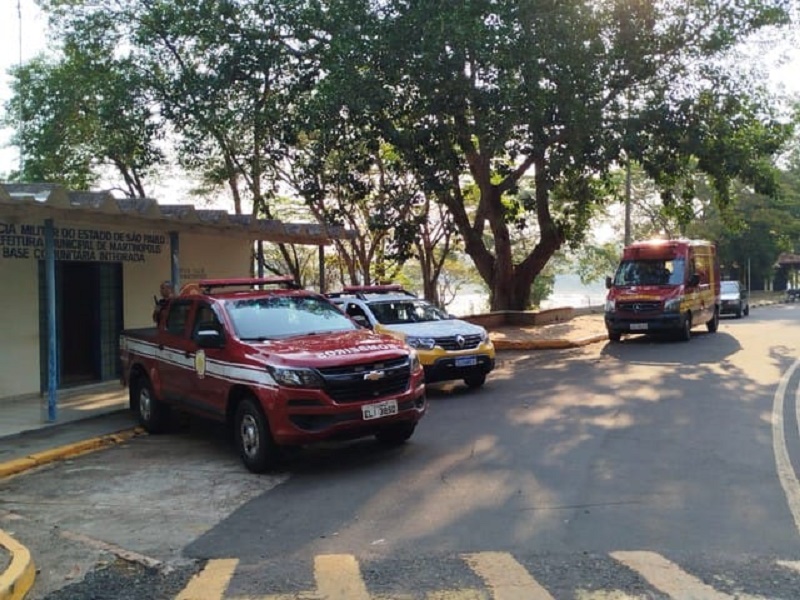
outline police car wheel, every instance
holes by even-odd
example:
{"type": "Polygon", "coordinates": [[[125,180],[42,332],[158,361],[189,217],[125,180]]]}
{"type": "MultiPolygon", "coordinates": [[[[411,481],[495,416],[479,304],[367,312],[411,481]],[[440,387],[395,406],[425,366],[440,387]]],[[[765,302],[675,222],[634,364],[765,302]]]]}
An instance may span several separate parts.
{"type": "Polygon", "coordinates": [[[474,374],[467,375],[464,379],[465,384],[470,388],[473,389],[482,387],[485,383],[486,379],[486,373],[472,373],[474,374]]]}

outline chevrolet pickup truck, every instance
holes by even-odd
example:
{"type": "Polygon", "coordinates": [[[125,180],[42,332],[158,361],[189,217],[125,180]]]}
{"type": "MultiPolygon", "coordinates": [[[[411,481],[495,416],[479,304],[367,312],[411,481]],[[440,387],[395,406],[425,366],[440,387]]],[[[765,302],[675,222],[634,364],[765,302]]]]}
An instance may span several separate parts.
{"type": "Polygon", "coordinates": [[[423,369],[415,351],[397,339],[361,328],[321,295],[296,288],[288,277],[253,279],[202,280],[189,292],[171,298],[156,328],[124,331],[120,337],[123,384],[129,387],[130,406],[147,432],[158,433],[167,430],[173,410],[224,422],[232,429],[238,452],[249,471],[259,473],[276,467],[285,449],[325,440],[357,438],[374,435],[380,443],[401,444],[410,438],[427,408],[423,369]]]}

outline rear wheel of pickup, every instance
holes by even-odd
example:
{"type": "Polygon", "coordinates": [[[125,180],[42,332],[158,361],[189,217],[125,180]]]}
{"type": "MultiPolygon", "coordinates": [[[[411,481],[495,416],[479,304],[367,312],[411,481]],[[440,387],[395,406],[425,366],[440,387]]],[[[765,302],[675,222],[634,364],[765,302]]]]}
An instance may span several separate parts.
{"type": "Polygon", "coordinates": [[[416,427],[416,423],[402,423],[385,427],[375,434],[376,439],[382,444],[389,446],[399,446],[406,442],[413,434],[416,427]]]}
{"type": "Polygon", "coordinates": [[[255,473],[263,473],[276,465],[279,458],[279,452],[270,432],[268,421],[254,398],[248,397],[241,401],[236,410],[235,423],[235,435],[237,448],[244,463],[248,470],[255,473]]]}
{"type": "Polygon", "coordinates": [[[148,433],[155,434],[162,433],[167,430],[170,417],[170,413],[169,408],[156,398],[152,385],[146,375],[139,375],[131,389],[139,423],[148,433]]]}

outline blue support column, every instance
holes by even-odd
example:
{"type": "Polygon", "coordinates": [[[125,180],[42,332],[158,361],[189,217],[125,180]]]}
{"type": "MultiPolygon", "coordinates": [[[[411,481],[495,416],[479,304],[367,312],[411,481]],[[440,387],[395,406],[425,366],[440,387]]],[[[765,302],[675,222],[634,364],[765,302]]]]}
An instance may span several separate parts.
{"type": "Polygon", "coordinates": [[[46,304],[47,308],[48,348],[48,405],[47,418],[48,422],[55,422],[57,418],[58,363],[58,346],[56,316],[56,292],[55,269],[55,231],[53,219],[46,219],[44,223],[45,245],[46,304]]]}
{"type": "Polygon", "coordinates": [[[173,285],[173,289],[176,294],[180,291],[181,282],[180,279],[180,260],[179,256],[180,252],[180,240],[178,232],[174,231],[169,232],[170,245],[171,267],[171,280],[173,285]]]}

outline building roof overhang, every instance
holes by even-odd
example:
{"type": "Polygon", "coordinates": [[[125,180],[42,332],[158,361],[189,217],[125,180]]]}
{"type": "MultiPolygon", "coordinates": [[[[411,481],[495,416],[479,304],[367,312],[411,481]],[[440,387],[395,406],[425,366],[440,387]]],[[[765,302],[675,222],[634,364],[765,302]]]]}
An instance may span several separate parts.
{"type": "Polygon", "coordinates": [[[63,219],[117,227],[146,227],[153,230],[229,236],[258,241],[312,245],[327,245],[338,239],[352,239],[356,232],[340,226],[327,226],[316,223],[288,223],[278,220],[258,219],[249,215],[234,215],[222,210],[200,209],[188,204],[159,204],[156,200],[147,198],[117,198],[108,192],[74,192],[56,184],[20,184],[0,183],[0,216],[7,215],[17,219],[43,218],[63,219]]]}

